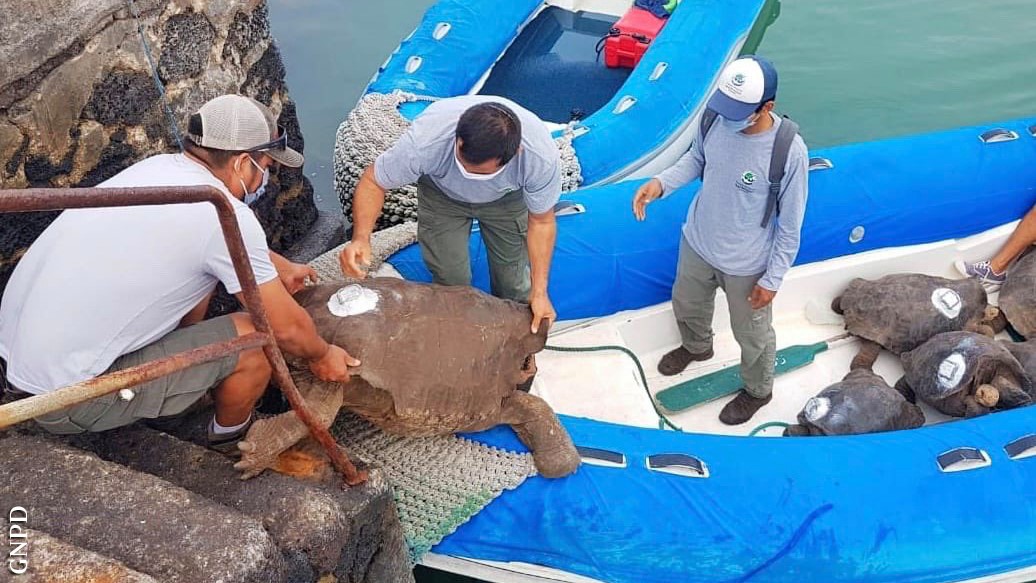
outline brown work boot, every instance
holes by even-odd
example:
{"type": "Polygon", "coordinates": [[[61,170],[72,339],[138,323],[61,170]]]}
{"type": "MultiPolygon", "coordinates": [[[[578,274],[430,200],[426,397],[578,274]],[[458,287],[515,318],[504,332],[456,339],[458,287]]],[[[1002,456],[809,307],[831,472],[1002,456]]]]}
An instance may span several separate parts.
{"type": "Polygon", "coordinates": [[[682,346],[680,346],[664,355],[660,361],[657,368],[660,373],[667,376],[672,376],[681,373],[691,362],[708,360],[712,358],[714,354],[713,349],[709,348],[708,350],[698,353],[692,353],[682,346]]]}
{"type": "Polygon", "coordinates": [[[772,393],[764,398],[757,398],[750,395],[743,389],[738,392],[735,398],[726,405],[722,410],[719,416],[720,421],[728,425],[738,425],[747,422],[761,408],[767,404],[772,400],[772,393]]]}

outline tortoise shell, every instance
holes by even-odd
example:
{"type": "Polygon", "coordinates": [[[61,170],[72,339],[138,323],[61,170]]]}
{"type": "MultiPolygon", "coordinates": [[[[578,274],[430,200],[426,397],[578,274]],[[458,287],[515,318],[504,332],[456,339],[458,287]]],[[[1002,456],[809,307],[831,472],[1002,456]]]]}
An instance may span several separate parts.
{"type": "Polygon", "coordinates": [[[882,377],[866,369],[852,370],[842,381],[829,386],[808,401],[798,417],[800,423],[813,429],[812,434],[833,435],[861,434],[912,428],[922,426],[925,420],[920,408],[906,400],[901,394],[890,387],[882,377]]]}
{"type": "Polygon", "coordinates": [[[341,346],[362,361],[345,388],[345,406],[387,430],[408,435],[432,435],[491,427],[501,423],[501,401],[516,390],[516,385],[524,379],[522,371],[527,358],[544,347],[546,331],[544,326],[536,336],[530,332],[531,312],[527,305],[494,297],[470,287],[418,284],[394,278],[373,278],[358,283],[318,285],[304,289],[294,297],[309,313],[325,341],[341,346]]]}
{"type": "Polygon", "coordinates": [[[897,355],[917,347],[938,333],[963,330],[984,318],[987,305],[987,295],[980,283],[973,279],[953,280],[920,274],[892,274],[876,280],[853,279],[838,301],[840,310],[843,314],[847,331],[852,334],[879,344],[897,355]]]}

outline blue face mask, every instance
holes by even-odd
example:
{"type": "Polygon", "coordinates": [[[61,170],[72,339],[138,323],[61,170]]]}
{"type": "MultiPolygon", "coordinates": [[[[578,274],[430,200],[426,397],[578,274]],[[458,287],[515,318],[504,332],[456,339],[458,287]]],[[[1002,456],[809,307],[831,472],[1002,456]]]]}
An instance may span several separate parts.
{"type": "Polygon", "coordinates": [[[759,117],[759,114],[754,114],[743,120],[732,120],[722,117],[723,124],[733,132],[740,132],[750,127],[755,124],[759,117]]]}
{"type": "Polygon", "coordinates": [[[246,185],[243,180],[239,178],[242,188],[245,193],[243,199],[244,204],[250,206],[263,196],[267,187],[269,180],[269,169],[261,167],[250,155],[249,160],[255,167],[261,171],[263,175],[261,183],[255,192],[249,192],[246,185]]]}

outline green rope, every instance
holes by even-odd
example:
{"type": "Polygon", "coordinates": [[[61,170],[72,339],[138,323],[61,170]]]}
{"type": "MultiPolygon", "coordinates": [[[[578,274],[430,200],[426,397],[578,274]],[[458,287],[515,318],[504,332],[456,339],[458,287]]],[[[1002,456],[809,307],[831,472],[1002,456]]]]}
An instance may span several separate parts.
{"type": "Polygon", "coordinates": [[[622,346],[613,345],[582,347],[569,347],[546,345],[545,350],[570,353],[579,353],[609,351],[618,351],[623,353],[630,357],[636,366],[645,392],[651,405],[659,419],[659,429],[667,426],[673,430],[682,432],[683,430],[674,424],[661,412],[656,403],[649,390],[646,375],[639,359],[630,349],[622,346]]]}
{"type": "Polygon", "coordinates": [[[769,422],[766,422],[754,428],[747,436],[754,436],[760,432],[766,429],[773,427],[778,427],[785,428],[790,427],[788,423],[777,421],[773,421],[769,422]]]}

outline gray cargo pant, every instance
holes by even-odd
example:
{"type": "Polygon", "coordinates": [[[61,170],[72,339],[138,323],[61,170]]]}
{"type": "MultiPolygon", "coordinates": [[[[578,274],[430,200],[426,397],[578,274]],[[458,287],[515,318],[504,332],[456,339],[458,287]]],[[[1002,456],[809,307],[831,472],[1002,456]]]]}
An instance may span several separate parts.
{"type": "Polygon", "coordinates": [[[750,276],[733,276],[717,270],[703,260],[682,237],[677,273],[672,294],[672,304],[684,348],[693,353],[700,353],[712,348],[713,332],[711,326],[714,313],[716,289],[721,287],[726,293],[733,336],[741,348],[741,374],[747,392],[754,397],[765,397],[771,394],[773,386],[776,342],[772,321],[772,305],[754,311],[747,300],[761,274],[750,276]]]}
{"type": "MultiPolygon", "coordinates": [[[[135,396],[129,402],[113,393],[62,410],[37,417],[34,421],[49,432],[57,434],[72,434],[84,432],[99,432],[127,425],[142,419],[151,419],[179,414],[199,400],[211,389],[216,387],[233,372],[237,365],[239,355],[235,353],[210,362],[191,367],[137,386],[131,389],[135,396]]],[[[128,368],[214,343],[227,341],[237,337],[237,330],[230,315],[225,315],[172,331],[153,343],[119,357],[105,372],[111,372],[128,368]]]]}
{"type": "Polygon", "coordinates": [[[418,181],[418,241],[421,247],[423,260],[431,272],[435,283],[447,285],[470,285],[472,277],[469,249],[469,240],[473,219],[479,220],[481,236],[487,249],[492,295],[502,298],[527,303],[531,285],[527,245],[528,211],[522,191],[514,191],[495,201],[481,204],[461,202],[448,197],[425,176],[418,181]]]}

